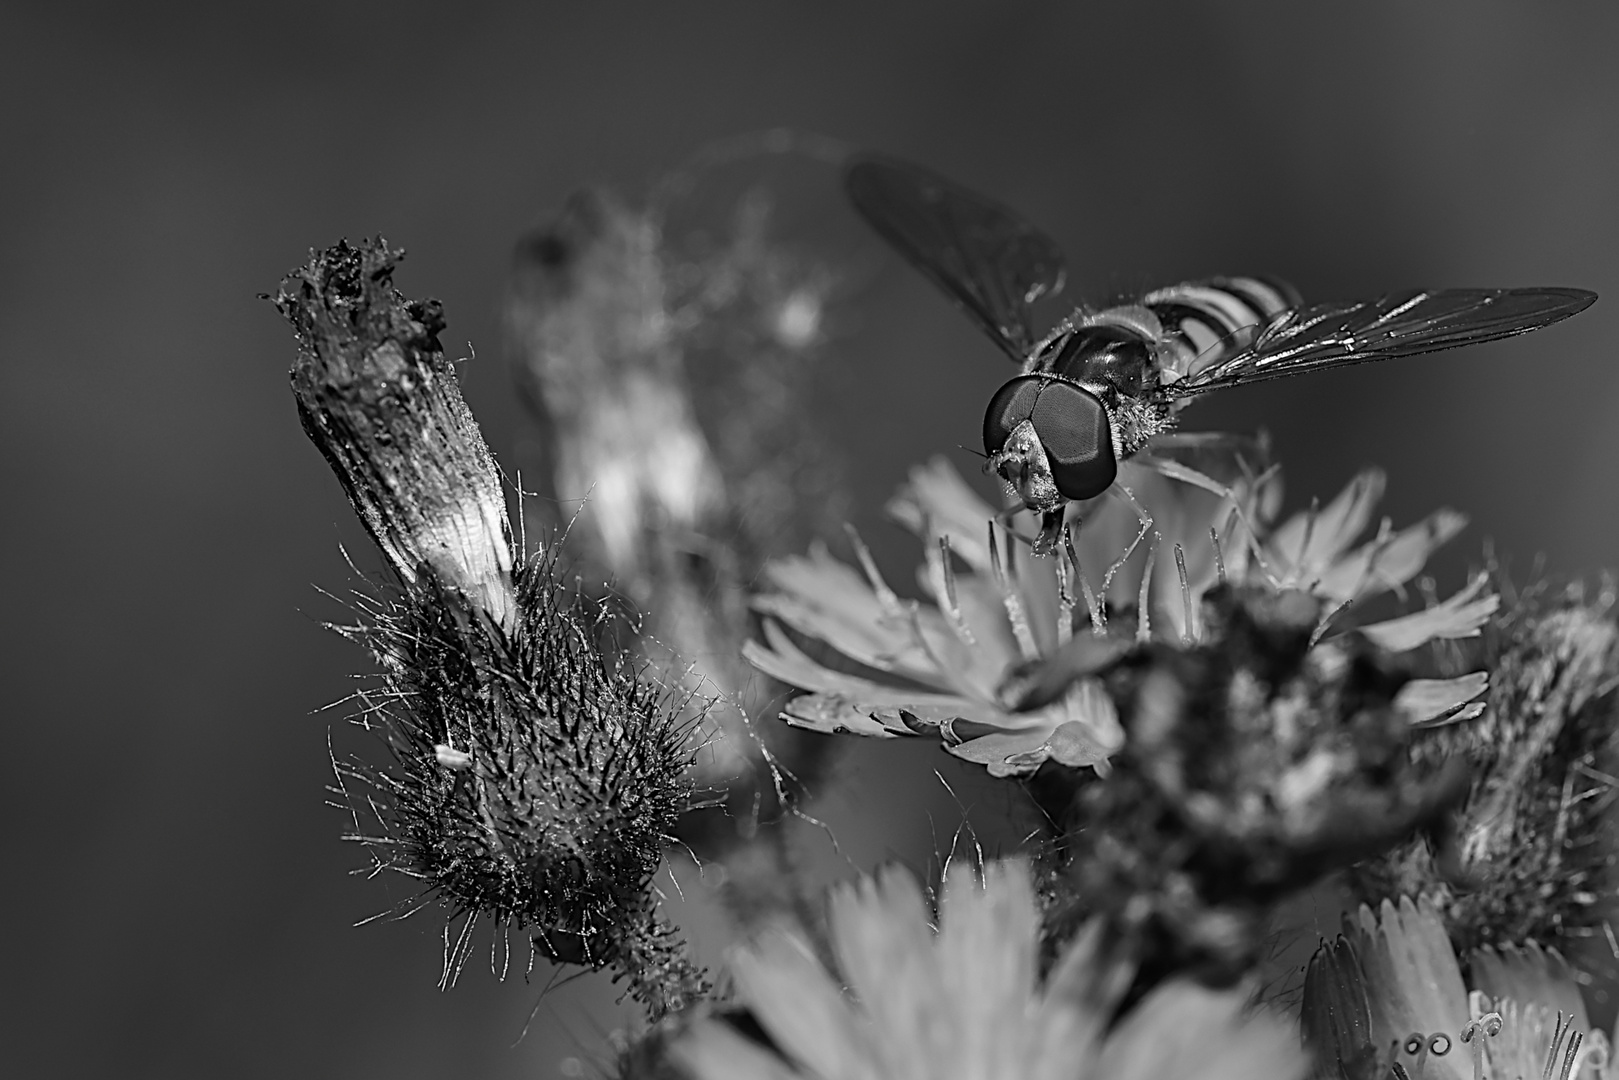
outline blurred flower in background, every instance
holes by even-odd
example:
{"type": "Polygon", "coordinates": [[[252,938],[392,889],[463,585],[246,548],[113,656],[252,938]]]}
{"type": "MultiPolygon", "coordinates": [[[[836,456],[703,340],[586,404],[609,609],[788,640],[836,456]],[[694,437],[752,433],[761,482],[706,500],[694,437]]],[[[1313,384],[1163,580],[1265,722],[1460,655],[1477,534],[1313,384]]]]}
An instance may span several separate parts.
{"type": "Polygon", "coordinates": [[[1092,1077],[1110,1080],[1164,1080],[1176,1077],[1285,1080],[1305,1075],[1306,1060],[1290,1021],[1249,1007],[1247,988],[1213,990],[1185,981],[1168,982],[1115,1018],[1132,973],[1128,960],[1113,959],[1099,925],[1078,936],[1041,977],[1040,920],[1028,868],[1020,862],[988,863],[980,876],[958,861],[946,871],[936,923],[924,892],[909,873],[894,867],[835,891],[831,901],[829,935],[836,972],[819,959],[812,944],[791,934],[771,934],[732,955],[731,969],[739,1003],[756,1022],[763,1039],[751,1039],[725,1019],[703,1020],[674,1042],[671,1054],[700,1080],[815,1077],[821,1080],[999,1077],[1051,1080],[1092,1077]]]}
{"type": "Polygon", "coordinates": [[[689,667],[685,682],[722,704],[706,711],[694,736],[703,782],[723,787],[755,761],[758,735],[737,726],[735,712],[771,692],[737,656],[749,624],[745,586],[767,554],[812,535],[822,511],[836,512],[842,498],[836,461],[803,405],[805,388],[825,345],[826,308],[837,279],[824,265],[776,236],[772,198],[751,171],[721,167],[806,153],[803,138],[768,134],[712,148],[667,178],[646,205],[635,205],[601,190],[578,192],[554,220],[522,237],[517,247],[506,313],[519,382],[546,435],[548,473],[535,481],[551,499],[528,500],[525,508],[540,531],[567,530],[580,569],[630,599],[646,620],[639,647],[660,665],[689,667]],[[680,215],[683,202],[703,205],[700,227],[680,215]]]}
{"type": "Polygon", "coordinates": [[[740,657],[751,628],[747,587],[768,555],[800,547],[843,502],[839,464],[806,404],[809,384],[827,348],[827,311],[839,279],[821,260],[783,239],[775,217],[782,186],[762,183],[759,173],[774,161],[823,180],[830,173],[803,165],[828,151],[813,139],[768,132],[712,147],[662,181],[647,200],[636,204],[600,190],[580,191],[551,222],[526,234],[517,245],[506,310],[517,378],[545,436],[546,470],[534,483],[545,497],[524,502],[529,525],[538,533],[564,536],[573,569],[590,590],[626,598],[638,619],[634,651],[686,694],[691,780],[701,798],[681,818],[674,832],[697,859],[726,859],[727,903],[744,922],[799,903],[781,831],[760,829],[818,778],[826,741],[756,718],[781,692],[740,657]]]}

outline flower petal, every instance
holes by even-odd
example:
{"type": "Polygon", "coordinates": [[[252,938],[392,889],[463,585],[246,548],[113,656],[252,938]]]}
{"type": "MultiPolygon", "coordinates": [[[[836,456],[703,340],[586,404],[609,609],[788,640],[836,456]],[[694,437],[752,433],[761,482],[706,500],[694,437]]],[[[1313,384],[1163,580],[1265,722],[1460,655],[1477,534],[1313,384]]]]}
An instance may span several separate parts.
{"type": "Polygon", "coordinates": [[[1383,495],[1386,479],[1381,470],[1367,469],[1356,475],[1341,493],[1325,507],[1294,515],[1275,530],[1267,545],[1267,554],[1273,564],[1271,569],[1290,585],[1308,587],[1325,576],[1328,569],[1368,527],[1373,511],[1383,495]]]}
{"type": "MultiPolygon", "coordinates": [[[[1086,679],[1075,682],[1062,699],[1041,709],[1009,714],[1004,731],[986,734],[947,748],[953,755],[988,766],[991,775],[1002,777],[1030,772],[1049,759],[1074,768],[1094,767],[1104,773],[1107,760],[1123,744],[1124,735],[1115,706],[1097,679],[1086,679]],[[1013,718],[1023,723],[1021,729],[1010,727],[1013,718]]],[[[971,723],[953,725],[953,732],[959,736],[974,733],[979,729],[971,723]]]]}
{"type": "Polygon", "coordinates": [[[1346,556],[1327,571],[1311,590],[1318,595],[1342,602],[1360,599],[1401,587],[1419,573],[1431,555],[1460,532],[1467,524],[1466,516],[1449,509],[1441,509],[1419,523],[1397,533],[1372,541],[1346,556]]]}
{"type": "Polygon", "coordinates": [[[835,888],[829,907],[830,935],[839,966],[869,1019],[876,1042],[877,1061],[884,1066],[884,1075],[926,1075],[914,1059],[918,1053],[939,1053],[946,1062],[959,1035],[947,1012],[939,1007],[941,973],[930,922],[930,909],[915,878],[900,866],[888,866],[875,875],[835,888]]]}
{"type": "Polygon", "coordinates": [[[1403,713],[1413,726],[1434,727],[1474,718],[1482,713],[1485,703],[1474,701],[1488,690],[1488,673],[1476,672],[1450,679],[1412,679],[1401,688],[1393,702],[1395,709],[1403,713]]]}
{"type": "Polygon", "coordinates": [[[1051,760],[1072,768],[1094,767],[1099,773],[1105,773],[1107,760],[1122,746],[1122,738],[1115,740],[1103,739],[1088,725],[1070,721],[1061,724],[1053,731],[1046,744],[1051,760]]]}
{"type": "Polygon", "coordinates": [[[1346,922],[1359,937],[1355,946],[1365,974],[1368,997],[1373,1005],[1374,1046],[1387,1046],[1403,1039],[1412,1032],[1460,1033],[1468,1018],[1468,999],[1456,958],[1441,920],[1426,899],[1419,906],[1403,897],[1398,906],[1385,899],[1377,916],[1362,905],[1357,924],[1346,915],[1346,922]]]}
{"type": "MultiPolygon", "coordinates": [[[[1075,686],[1109,666],[1133,649],[1133,641],[1119,637],[1082,633],[1073,637],[1059,650],[1042,662],[1012,669],[995,690],[995,699],[1013,709],[1028,710],[1041,707],[1071,694],[1075,686]]],[[[1104,711],[1117,717],[1109,701],[1104,711]]],[[[1102,702],[1095,702],[1094,709],[1104,709],[1102,702]]]]}
{"type": "Polygon", "coordinates": [[[766,1050],[753,1040],[745,1038],[727,1023],[711,1019],[700,1022],[673,1044],[670,1055],[684,1070],[687,1075],[705,1080],[802,1080],[801,1075],[787,1066],[781,1057],[766,1050]]]}
{"type": "Polygon", "coordinates": [[[860,676],[834,671],[819,664],[797,647],[775,623],[767,620],[763,625],[767,645],[752,640],[743,645],[743,657],[758,670],[783,682],[801,689],[839,696],[872,710],[883,707],[911,710],[924,718],[941,720],[957,717],[994,723],[1006,715],[994,706],[945,693],[933,693],[880,683],[860,676]]]}
{"type": "Polygon", "coordinates": [[[870,1075],[872,1035],[804,941],[779,931],[768,933],[751,947],[731,954],[730,967],[740,998],[747,1003],[770,1036],[787,1055],[822,1077],[857,1077],[870,1075]]]}
{"type": "Polygon", "coordinates": [[[1477,636],[1481,628],[1500,607],[1500,596],[1494,592],[1478,597],[1488,583],[1488,575],[1477,575],[1465,588],[1439,604],[1404,616],[1360,627],[1357,631],[1375,645],[1392,652],[1404,652],[1437,639],[1452,639],[1477,636]]]}
{"type": "Polygon", "coordinates": [[[1128,948],[1109,953],[1116,940],[1110,939],[1103,919],[1094,919],[1079,931],[1057,959],[1048,976],[1040,1008],[1041,1020],[1035,1033],[1036,1044],[1030,1053],[1031,1071],[1037,1077],[1065,1078],[1075,1076],[1074,1061],[1090,1061],[1137,970],[1128,948]]]}
{"type": "Polygon", "coordinates": [[[1040,921],[1027,868],[1022,862],[994,862],[984,865],[982,884],[971,867],[958,860],[948,868],[943,887],[937,948],[941,979],[940,1010],[957,1030],[955,1054],[949,1064],[954,1076],[989,1077],[1020,1073],[1015,1067],[1029,1049],[1028,1029],[1036,1014],[1034,998],[1040,921]]]}
{"type": "Polygon", "coordinates": [[[945,662],[955,667],[956,684],[964,691],[988,698],[1008,668],[1021,660],[1022,653],[1014,636],[1001,592],[988,575],[969,574],[956,577],[956,600],[962,619],[974,637],[975,645],[963,648],[958,655],[950,655],[945,662]]]}
{"type": "Polygon", "coordinates": [[[1309,1063],[1294,1028],[1280,1018],[1263,1012],[1244,1018],[1247,994],[1239,990],[1213,990],[1185,982],[1171,982],[1150,993],[1110,1034],[1094,1076],[1115,1080],[1165,1080],[1177,1077],[1196,1077],[1200,1080],[1284,1080],[1305,1075],[1309,1063]]]}
{"type": "Polygon", "coordinates": [[[823,545],[816,545],[807,557],[788,557],[770,561],[763,574],[777,592],[756,595],[751,601],[754,609],[809,637],[818,639],[859,663],[880,671],[891,671],[913,679],[933,681],[939,668],[921,641],[910,613],[884,603],[855,569],[833,558],[823,545]]]}
{"type": "Polygon", "coordinates": [[[1508,998],[1552,1008],[1572,1017],[1575,1030],[1587,1032],[1591,1025],[1573,971],[1561,953],[1530,941],[1521,946],[1513,945],[1477,949],[1471,954],[1470,976],[1473,989],[1483,992],[1493,999],[1508,998]]]}
{"type": "Polygon", "coordinates": [[[1051,756],[1046,741],[1053,729],[1032,729],[1023,732],[987,735],[945,748],[953,755],[985,766],[991,776],[1001,778],[1032,773],[1051,756]]]}
{"type": "Polygon", "coordinates": [[[828,734],[847,733],[873,737],[895,737],[915,733],[907,729],[896,729],[875,718],[867,711],[862,710],[856,702],[842,695],[809,693],[801,695],[788,701],[779,715],[792,725],[828,734]]]}
{"type": "Polygon", "coordinates": [[[953,551],[960,556],[977,572],[988,573],[991,569],[987,541],[989,524],[997,515],[997,511],[976,494],[946,458],[937,455],[925,465],[912,468],[905,484],[887,506],[887,514],[918,536],[926,538],[930,532],[948,537],[953,551]]]}

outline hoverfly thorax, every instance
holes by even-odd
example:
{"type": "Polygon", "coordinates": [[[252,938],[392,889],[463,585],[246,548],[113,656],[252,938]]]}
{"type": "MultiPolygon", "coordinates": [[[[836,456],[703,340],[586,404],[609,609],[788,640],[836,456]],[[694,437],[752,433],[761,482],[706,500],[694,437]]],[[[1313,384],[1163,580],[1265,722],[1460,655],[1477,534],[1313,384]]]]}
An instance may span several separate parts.
{"type": "Polygon", "coordinates": [[[1103,325],[1077,328],[1046,355],[1045,369],[1080,384],[1105,384],[1122,396],[1140,397],[1150,388],[1156,372],[1156,362],[1150,341],[1130,327],[1103,325]]]}

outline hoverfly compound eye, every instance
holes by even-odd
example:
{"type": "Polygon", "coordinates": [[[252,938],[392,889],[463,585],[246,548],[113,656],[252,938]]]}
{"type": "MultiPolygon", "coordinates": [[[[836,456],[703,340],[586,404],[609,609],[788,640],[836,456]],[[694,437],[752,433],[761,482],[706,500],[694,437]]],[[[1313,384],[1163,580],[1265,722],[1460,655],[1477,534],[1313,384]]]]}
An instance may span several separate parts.
{"type": "Polygon", "coordinates": [[[1064,497],[1075,501],[1093,498],[1107,490],[1117,475],[1117,463],[1108,415],[1105,407],[1097,397],[1075,384],[1053,380],[1041,387],[1030,418],[1045,450],[1057,488],[1064,497]]]}
{"type": "Polygon", "coordinates": [[[1025,422],[1031,424],[1044,452],[1058,492],[1066,499],[1081,500],[1097,497],[1112,484],[1118,470],[1107,409],[1097,397],[1076,384],[1047,375],[1023,375],[1006,382],[992,397],[984,422],[985,452],[992,456],[1001,451],[1015,429],[1025,422]]]}
{"type": "Polygon", "coordinates": [[[984,442],[986,454],[994,455],[1004,447],[1013,430],[1032,416],[1043,379],[1033,375],[1016,377],[1004,384],[991,399],[984,420],[984,442]]]}

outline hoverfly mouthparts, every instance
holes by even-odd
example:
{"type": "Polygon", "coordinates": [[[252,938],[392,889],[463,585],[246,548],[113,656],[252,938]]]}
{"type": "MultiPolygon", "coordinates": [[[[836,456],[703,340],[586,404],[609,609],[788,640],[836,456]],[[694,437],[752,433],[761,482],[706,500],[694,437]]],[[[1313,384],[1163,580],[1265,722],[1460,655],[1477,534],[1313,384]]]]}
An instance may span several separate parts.
{"type": "Polygon", "coordinates": [[[1036,553],[1050,551],[1068,502],[1098,497],[1114,485],[1119,465],[1173,427],[1177,411],[1201,393],[1264,379],[1493,341],[1549,326],[1589,307],[1596,294],[1572,288],[1409,290],[1369,300],[1306,305],[1282,282],[1254,277],[1217,278],[1156,289],[1131,305],[1076,313],[1043,338],[1034,333],[1032,302],[1061,288],[1064,258],[1055,242],[1007,208],[917,166],[877,156],[856,160],[846,172],[846,189],[855,207],[886,240],[946,293],[1023,370],[993,395],[983,424],[988,471],[995,471],[1025,508],[1044,516],[1036,553]]]}

